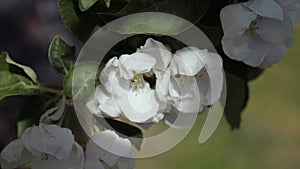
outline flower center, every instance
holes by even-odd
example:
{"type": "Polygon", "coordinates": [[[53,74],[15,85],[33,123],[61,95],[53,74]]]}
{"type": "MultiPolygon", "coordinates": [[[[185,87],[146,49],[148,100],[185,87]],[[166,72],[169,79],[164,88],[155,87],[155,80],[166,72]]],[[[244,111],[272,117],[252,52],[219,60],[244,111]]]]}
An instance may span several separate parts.
{"type": "Polygon", "coordinates": [[[137,74],[131,79],[130,88],[131,88],[135,90],[139,90],[144,88],[146,84],[146,83],[143,77],[143,74],[137,74]]]}
{"type": "Polygon", "coordinates": [[[257,32],[256,32],[259,28],[257,25],[258,21],[256,20],[262,20],[261,16],[260,18],[259,16],[258,18],[254,20],[250,23],[249,28],[245,31],[247,32],[248,30],[250,34],[254,37],[258,36],[257,35],[257,32]]]}

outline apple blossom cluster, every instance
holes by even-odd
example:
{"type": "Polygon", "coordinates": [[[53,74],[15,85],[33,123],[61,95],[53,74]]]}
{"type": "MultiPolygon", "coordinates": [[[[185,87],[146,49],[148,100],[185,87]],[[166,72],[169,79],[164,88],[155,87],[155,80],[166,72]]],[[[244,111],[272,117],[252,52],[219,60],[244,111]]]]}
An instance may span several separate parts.
{"type": "Polygon", "coordinates": [[[221,20],[224,33],[222,44],[224,52],[232,59],[244,62],[244,63],[253,67],[267,68],[280,61],[287,49],[291,47],[293,43],[293,23],[297,22],[300,18],[300,0],[251,0],[246,2],[229,5],[223,8],[220,15],[221,20]]]}
{"type": "Polygon", "coordinates": [[[87,143],[85,154],[83,149],[74,139],[71,130],[54,125],[39,124],[41,125],[29,128],[24,132],[20,138],[13,141],[3,149],[0,155],[1,169],[14,169],[26,165],[30,165],[32,169],[97,169],[108,169],[112,168],[121,169],[133,169],[135,164],[135,158],[128,158],[132,156],[132,146],[129,140],[121,138],[113,131],[107,130],[100,132],[92,137],[87,143]],[[118,152],[120,156],[109,152],[106,150],[112,150],[117,148],[123,152],[118,152]]]}
{"type": "Polygon", "coordinates": [[[129,55],[127,54],[121,55],[119,58],[115,57],[111,58],[106,64],[100,75],[101,84],[96,89],[92,97],[86,104],[87,108],[95,115],[113,117],[113,118],[122,115],[130,121],[138,123],[146,123],[157,122],[163,119],[170,125],[174,119],[170,118],[179,113],[196,113],[204,111],[206,107],[213,104],[220,98],[223,85],[223,81],[222,60],[218,54],[209,52],[206,50],[201,50],[195,47],[185,47],[177,51],[173,54],[160,42],[149,37],[144,45],[134,53],[129,55]],[[154,79],[151,84],[147,79],[154,79]]]}

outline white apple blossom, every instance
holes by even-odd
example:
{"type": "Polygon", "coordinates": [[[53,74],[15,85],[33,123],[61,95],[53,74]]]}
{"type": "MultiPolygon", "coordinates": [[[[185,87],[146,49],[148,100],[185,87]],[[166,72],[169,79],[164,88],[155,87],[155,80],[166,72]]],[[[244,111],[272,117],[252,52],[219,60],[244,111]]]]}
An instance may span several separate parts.
{"type": "MultiPolygon", "coordinates": [[[[220,15],[224,34],[222,41],[222,44],[225,54],[231,58],[245,63],[251,66],[265,68],[269,67],[280,60],[284,56],[286,49],[292,46],[293,40],[292,34],[293,28],[293,24],[292,20],[297,20],[297,18],[294,14],[293,10],[299,8],[291,6],[287,2],[293,2],[290,0],[283,2],[286,0],[251,0],[247,2],[229,5],[223,8],[220,15]]],[[[300,3],[296,2],[295,5],[300,3]]]]}
{"type": "Polygon", "coordinates": [[[176,127],[181,128],[185,126],[190,123],[189,113],[196,113],[204,111],[206,107],[213,104],[220,99],[223,86],[223,70],[221,57],[218,54],[209,52],[206,50],[201,50],[195,47],[185,47],[185,48],[178,50],[174,55],[171,60],[170,67],[170,80],[168,88],[169,92],[169,96],[168,97],[173,108],[169,108],[169,110],[166,110],[165,117],[165,122],[170,125],[176,127]],[[174,123],[179,116],[183,120],[178,120],[174,123]],[[183,113],[187,115],[180,115],[180,113],[183,113]]]}
{"type": "Polygon", "coordinates": [[[177,51],[174,55],[161,43],[153,39],[149,38],[144,45],[137,52],[130,55],[121,55],[119,59],[116,56],[108,61],[100,76],[101,85],[98,86],[93,96],[86,104],[87,107],[92,113],[105,116],[116,117],[122,114],[131,121],[139,123],[146,123],[157,122],[165,117],[163,112],[168,112],[167,108],[171,105],[181,112],[188,113],[196,113],[203,110],[207,106],[212,104],[219,99],[223,85],[222,61],[217,54],[211,53],[206,50],[201,50],[195,47],[187,47],[177,51]],[[143,79],[148,76],[155,77],[155,86],[151,88],[149,83],[143,79]]]}
{"type": "Polygon", "coordinates": [[[133,157],[132,146],[129,140],[120,137],[114,132],[110,130],[105,130],[95,135],[88,141],[86,150],[85,155],[86,156],[85,163],[85,169],[133,169],[135,165],[135,160],[133,157]]]}
{"type": "Polygon", "coordinates": [[[111,117],[116,117],[122,114],[131,121],[141,123],[154,120],[156,119],[156,115],[163,110],[162,104],[158,98],[155,90],[151,88],[149,83],[144,80],[144,77],[156,77],[157,81],[161,80],[164,73],[164,69],[169,65],[169,61],[171,57],[171,53],[165,48],[163,44],[150,38],[146,42],[138,51],[130,55],[125,54],[120,56],[120,58],[115,57],[109,60],[100,75],[101,85],[97,87],[93,97],[88,101],[86,105],[91,112],[95,114],[107,115],[111,117]]]}
{"type": "Polygon", "coordinates": [[[29,128],[22,134],[21,138],[13,141],[6,147],[5,147],[1,153],[0,159],[1,163],[1,168],[5,169],[9,169],[16,168],[25,164],[31,163],[32,169],[54,169],[52,168],[61,169],[82,169],[84,164],[84,154],[82,148],[74,141],[74,137],[69,129],[59,127],[55,125],[51,125],[39,124],[41,125],[29,128]]]}

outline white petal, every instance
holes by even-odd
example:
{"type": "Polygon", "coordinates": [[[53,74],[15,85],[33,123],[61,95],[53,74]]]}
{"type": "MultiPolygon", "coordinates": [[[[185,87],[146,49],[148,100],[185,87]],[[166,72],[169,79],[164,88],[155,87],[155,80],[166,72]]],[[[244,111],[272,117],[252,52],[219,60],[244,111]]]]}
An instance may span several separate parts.
{"type": "Polygon", "coordinates": [[[91,138],[92,139],[88,142],[87,147],[86,156],[87,160],[96,158],[104,161],[104,163],[110,167],[112,167],[117,164],[117,163],[122,157],[119,156],[128,156],[132,154],[132,147],[130,141],[127,139],[120,138],[115,132],[109,130],[105,130],[107,131],[100,132],[91,138]],[[112,153],[116,153],[117,154],[112,154],[112,153]]]}
{"type": "Polygon", "coordinates": [[[241,36],[235,38],[231,38],[223,37],[222,42],[222,46],[225,53],[228,56],[232,59],[236,60],[241,61],[247,56],[248,56],[251,51],[250,50],[248,47],[250,40],[251,37],[247,34],[246,33],[241,36]]]}
{"type": "Polygon", "coordinates": [[[156,59],[153,57],[147,54],[139,52],[137,52],[130,55],[121,55],[119,59],[120,63],[120,76],[128,80],[133,78],[135,74],[139,74],[149,72],[156,63],[156,59]]]}
{"type": "Polygon", "coordinates": [[[29,151],[35,156],[40,156],[43,152],[43,147],[41,139],[41,134],[39,126],[35,126],[30,128],[29,128],[24,131],[21,137],[22,140],[25,146],[28,150],[29,151]]]}
{"type": "Polygon", "coordinates": [[[122,78],[120,77],[119,68],[119,62],[116,57],[114,57],[108,61],[104,69],[101,71],[100,78],[101,83],[109,93],[117,97],[123,96],[126,92],[125,87],[126,89],[126,81],[122,78]]]}
{"type": "Polygon", "coordinates": [[[198,112],[199,108],[200,100],[199,92],[196,80],[191,77],[181,76],[179,77],[173,77],[170,84],[169,89],[170,96],[171,98],[174,102],[173,106],[178,110],[184,113],[193,113],[198,112]]]}
{"type": "Polygon", "coordinates": [[[275,1],[273,0],[251,0],[244,3],[243,4],[252,10],[253,10],[253,12],[261,16],[262,16],[275,19],[282,20],[284,19],[284,15],[282,7],[275,1]]]}
{"type": "Polygon", "coordinates": [[[91,113],[97,115],[101,114],[101,112],[99,108],[98,107],[99,105],[97,101],[93,96],[86,104],[86,106],[91,113]]]}
{"type": "Polygon", "coordinates": [[[208,76],[205,76],[197,78],[198,88],[201,96],[203,89],[202,88],[206,89],[207,85],[208,82],[209,86],[209,87],[205,96],[205,100],[207,100],[208,101],[206,105],[210,105],[214,104],[218,99],[219,101],[223,88],[224,76],[222,59],[221,58],[217,53],[209,53],[209,55],[205,58],[206,68],[206,69],[208,76]]]}
{"type": "Polygon", "coordinates": [[[171,75],[175,75],[177,74],[189,76],[193,76],[199,72],[204,66],[203,58],[206,57],[207,53],[208,53],[207,50],[201,50],[195,47],[185,47],[180,50],[176,51],[176,52],[171,61],[170,67],[171,71],[171,75]]]}
{"type": "Polygon", "coordinates": [[[171,76],[170,75],[170,69],[168,69],[164,72],[161,72],[161,77],[157,77],[156,81],[156,85],[155,90],[158,97],[161,101],[165,103],[167,102],[167,98],[169,91],[169,85],[171,76]]]}
{"type": "Polygon", "coordinates": [[[40,126],[39,127],[35,126],[28,130],[26,130],[22,136],[22,141],[23,139],[24,144],[28,150],[34,153],[37,151],[41,153],[41,154],[45,153],[46,153],[59,159],[63,159],[69,157],[72,149],[72,146],[74,142],[74,138],[71,131],[70,130],[65,128],[61,128],[55,125],[46,125],[40,124],[40,126]],[[39,141],[34,141],[37,140],[39,141]]]}
{"type": "Polygon", "coordinates": [[[288,14],[291,19],[293,23],[295,23],[299,21],[300,21],[300,1],[298,0],[277,0],[278,3],[283,7],[284,11],[288,14]]]}
{"type": "Polygon", "coordinates": [[[2,151],[0,156],[1,168],[4,169],[11,169],[16,168],[20,166],[28,163],[32,161],[32,155],[26,150],[24,145],[21,139],[16,139],[6,146],[2,151]]]}
{"type": "Polygon", "coordinates": [[[272,66],[274,64],[280,61],[285,54],[286,50],[286,47],[283,45],[278,45],[274,47],[268,54],[260,65],[259,67],[263,68],[267,68],[272,66]]]}
{"type": "Polygon", "coordinates": [[[40,118],[40,123],[47,122],[45,123],[49,122],[51,123],[53,121],[58,121],[62,116],[64,112],[65,108],[65,103],[66,99],[64,95],[63,98],[62,98],[57,106],[58,107],[51,108],[53,109],[50,109],[43,114],[40,118]]]}
{"type": "Polygon", "coordinates": [[[245,7],[241,4],[233,4],[235,5],[230,5],[226,6],[221,10],[220,17],[224,33],[224,37],[228,37],[233,38],[239,36],[240,36],[249,28],[250,24],[250,23],[258,16],[255,14],[247,8],[245,7]]]}
{"type": "Polygon", "coordinates": [[[251,53],[244,58],[243,62],[250,66],[255,67],[259,66],[263,61],[264,59],[273,47],[274,45],[274,43],[272,43],[263,39],[258,36],[257,36],[253,38],[252,37],[248,46],[248,47],[251,52],[251,53]]]}
{"type": "Polygon", "coordinates": [[[102,85],[99,85],[96,89],[95,95],[98,103],[98,109],[99,109],[104,113],[111,117],[117,117],[121,113],[120,110],[116,104],[115,105],[114,97],[107,92],[102,85]]]}
{"type": "Polygon", "coordinates": [[[33,160],[32,165],[32,169],[83,169],[84,161],[84,154],[82,149],[76,142],[73,146],[71,154],[68,158],[64,159],[58,159],[52,156],[48,156],[48,158],[43,160],[42,161],[42,157],[37,157],[33,160]]]}
{"type": "Polygon", "coordinates": [[[145,53],[154,57],[156,60],[157,61],[155,66],[154,67],[159,70],[165,70],[169,64],[171,59],[171,53],[162,43],[151,38],[148,38],[146,41],[145,45],[141,47],[141,51],[139,52],[145,53]]]}
{"type": "Polygon", "coordinates": [[[145,87],[142,89],[134,90],[130,90],[127,95],[117,100],[117,104],[119,105],[121,110],[123,113],[130,121],[140,123],[145,122],[150,119],[154,117],[158,112],[160,107],[160,105],[155,95],[155,91],[151,89],[148,83],[147,83],[145,87]]]}
{"type": "Polygon", "coordinates": [[[263,61],[266,56],[272,48],[274,44],[274,43],[267,41],[263,39],[259,36],[253,36],[248,32],[243,35],[243,36],[231,39],[232,38],[223,38],[222,41],[223,48],[226,55],[235,60],[242,61],[246,64],[255,67],[259,66],[263,61]]]}
{"type": "Polygon", "coordinates": [[[284,21],[272,19],[266,18],[262,18],[262,20],[259,20],[257,24],[257,25],[259,28],[256,32],[263,38],[267,40],[272,42],[277,43],[284,41],[290,36],[291,36],[293,30],[293,26],[292,22],[288,16],[285,16],[284,21]]]}

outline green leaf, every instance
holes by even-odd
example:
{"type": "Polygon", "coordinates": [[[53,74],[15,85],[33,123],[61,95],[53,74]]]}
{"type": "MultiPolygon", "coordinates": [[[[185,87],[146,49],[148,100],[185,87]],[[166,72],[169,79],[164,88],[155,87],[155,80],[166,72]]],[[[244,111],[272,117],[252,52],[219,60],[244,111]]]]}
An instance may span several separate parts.
{"type": "Polygon", "coordinates": [[[160,13],[147,13],[149,14],[141,15],[137,16],[131,20],[129,20],[121,25],[117,27],[113,30],[115,31],[122,34],[150,34],[169,35],[175,35],[183,31],[190,26],[187,22],[184,22],[176,17],[167,15],[160,13]]]}
{"type": "Polygon", "coordinates": [[[226,72],[227,93],[227,96],[225,108],[225,116],[232,129],[235,129],[240,127],[241,118],[241,114],[245,107],[246,107],[248,99],[248,88],[247,81],[244,80],[230,73],[226,72]]]}
{"type": "Polygon", "coordinates": [[[99,77],[99,73],[98,66],[95,62],[91,61],[87,61],[78,64],[69,72],[64,81],[64,90],[66,95],[73,98],[75,100],[79,100],[84,101],[89,97],[90,97],[94,90],[97,83],[99,77]]]}
{"type": "Polygon", "coordinates": [[[128,138],[135,147],[139,150],[140,150],[142,143],[143,139],[143,135],[142,131],[138,128],[129,124],[119,121],[107,118],[105,118],[106,122],[111,126],[108,128],[111,128],[116,131],[123,135],[121,136],[127,138],[128,138]]]}
{"type": "Polygon", "coordinates": [[[35,83],[37,83],[37,76],[34,70],[27,66],[19,64],[14,61],[10,58],[8,53],[6,52],[2,52],[1,54],[1,58],[2,58],[0,62],[1,64],[3,65],[5,63],[1,63],[2,62],[4,61],[2,59],[5,58],[5,60],[8,65],[4,65],[4,68],[1,68],[0,70],[7,70],[7,66],[12,65],[17,67],[23,70],[30,79],[35,83]]]}
{"type": "Polygon", "coordinates": [[[6,58],[8,54],[6,53],[8,52],[2,52],[0,55],[0,71],[9,71],[9,65],[6,61],[6,58]]]}
{"type": "Polygon", "coordinates": [[[80,41],[84,42],[97,30],[106,23],[112,20],[111,18],[107,18],[99,17],[97,13],[100,11],[104,12],[108,11],[112,11],[114,12],[119,10],[126,4],[126,0],[116,0],[112,1],[113,3],[109,9],[106,6],[105,2],[102,0],[98,1],[86,11],[82,12],[79,8],[78,4],[78,0],[58,0],[59,4],[59,10],[61,18],[64,24],[80,41]]]}
{"type": "Polygon", "coordinates": [[[69,74],[68,73],[74,65],[75,59],[75,46],[72,46],[65,42],[60,36],[56,36],[52,41],[49,48],[49,60],[51,64],[57,72],[65,76],[65,75],[69,74]]]}
{"type": "Polygon", "coordinates": [[[5,97],[15,95],[30,95],[35,93],[39,88],[37,85],[33,84],[33,82],[26,78],[22,76],[10,73],[11,72],[1,71],[0,74],[0,100],[1,100],[5,97]]]}
{"type": "Polygon", "coordinates": [[[123,23],[116,28],[115,31],[124,34],[143,34],[147,33],[153,34],[172,35],[177,34],[183,31],[191,26],[189,23],[177,18],[178,17],[185,19],[193,23],[195,23],[199,21],[205,13],[209,5],[210,0],[203,0],[199,1],[193,0],[184,0],[186,1],[178,0],[155,0],[151,1],[143,0],[129,0],[127,4],[124,8],[119,11],[115,13],[110,13],[100,12],[99,14],[104,16],[106,15],[111,16],[115,16],[119,17],[135,13],[142,12],[161,12],[159,13],[149,13],[144,15],[140,15],[134,18],[123,23]],[[166,13],[172,15],[167,16],[161,13],[166,13]]]}
{"type": "Polygon", "coordinates": [[[85,11],[87,10],[97,2],[99,0],[79,0],[79,9],[84,12],[85,11]]]}
{"type": "Polygon", "coordinates": [[[111,3],[111,0],[104,0],[105,4],[106,4],[107,8],[109,8],[111,3]]]}
{"type": "Polygon", "coordinates": [[[33,118],[28,118],[17,122],[17,136],[20,138],[22,134],[27,128],[32,127],[35,122],[33,118]]]}

